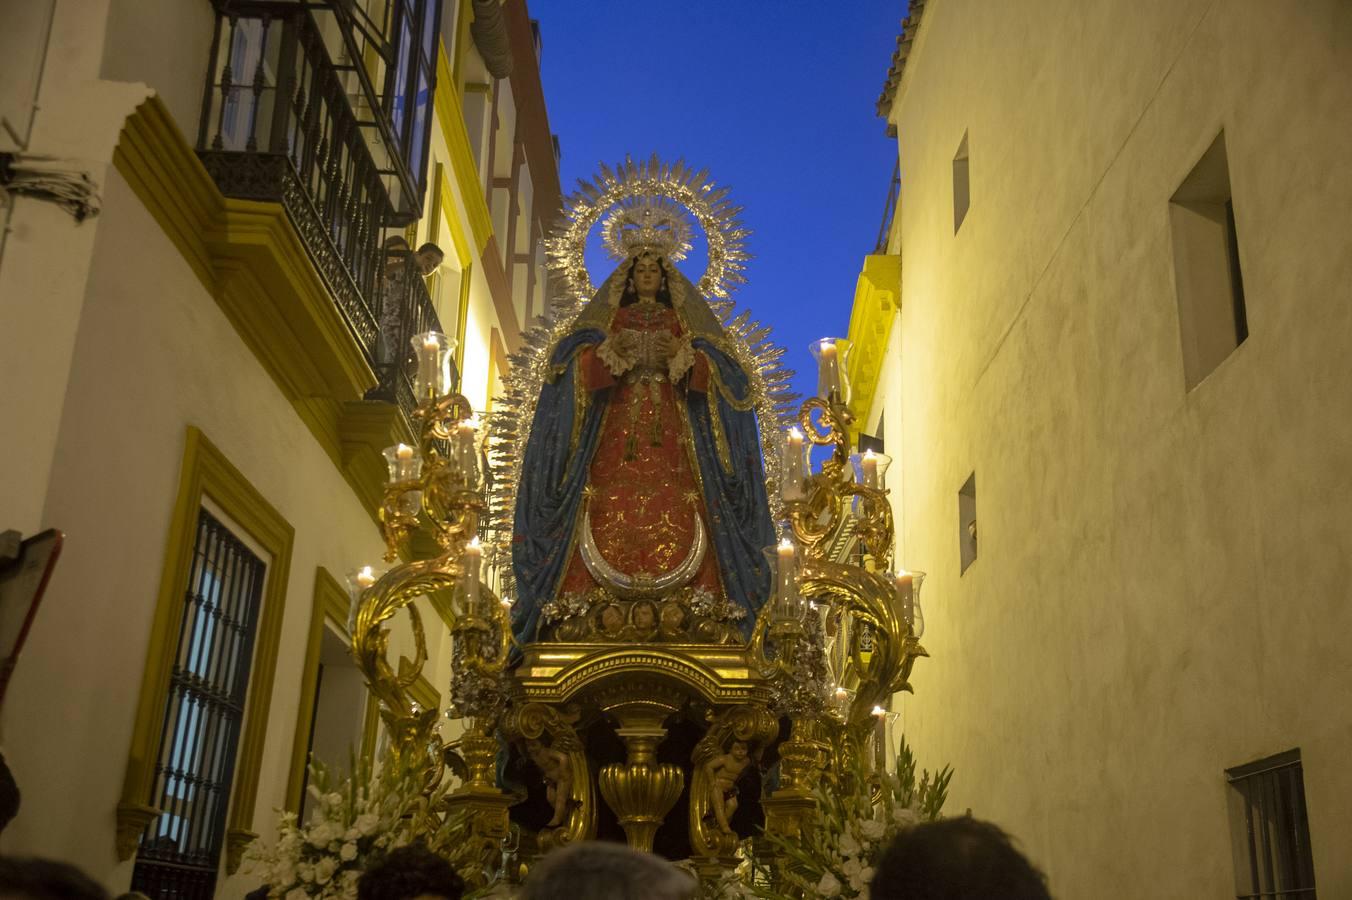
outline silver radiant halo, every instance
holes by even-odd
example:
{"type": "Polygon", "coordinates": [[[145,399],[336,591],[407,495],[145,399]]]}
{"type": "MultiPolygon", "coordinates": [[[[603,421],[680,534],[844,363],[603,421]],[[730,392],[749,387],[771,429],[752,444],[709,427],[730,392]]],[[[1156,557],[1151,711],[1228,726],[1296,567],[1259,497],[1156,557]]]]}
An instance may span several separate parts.
{"type": "Polygon", "coordinates": [[[731,203],[727,187],[716,187],[706,170],[694,171],[682,161],[667,165],[655,155],[645,162],[637,163],[630,156],[614,170],[603,163],[594,181],[580,181],[578,191],[565,200],[564,219],[546,244],[550,268],[564,281],[570,294],[580,299],[589,298],[596,292],[585,262],[586,243],[595,225],[604,220],[603,239],[610,254],[626,256],[642,244],[643,214],[648,213],[649,237],[662,242],[651,249],[669,244],[676,260],[688,253],[693,227],[703,232],[708,246],[708,263],[695,285],[703,296],[725,298],[744,281],[743,271],[748,255],[743,247],[749,232],[739,221],[741,208],[731,203]]]}

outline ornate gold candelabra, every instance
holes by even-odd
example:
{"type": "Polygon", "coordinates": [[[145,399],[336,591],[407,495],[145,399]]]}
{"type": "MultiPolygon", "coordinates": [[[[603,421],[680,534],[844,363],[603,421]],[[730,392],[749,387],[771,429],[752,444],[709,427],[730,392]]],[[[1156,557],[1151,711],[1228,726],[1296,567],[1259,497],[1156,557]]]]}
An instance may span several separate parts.
{"type": "Polygon", "coordinates": [[[876,772],[885,762],[878,722],[895,692],[912,690],[908,681],[915,658],[928,655],[919,642],[921,630],[917,594],[924,573],[886,572],[893,558],[894,522],[875,454],[862,459],[858,481],[850,468],[848,386],[844,374],[845,341],[826,338],[812,347],[819,364],[819,393],[802,404],[797,425],[786,435],[781,475],[788,534],[776,549],[777,587],[775,601],[761,610],[749,649],[775,691],[780,711],[791,719],[791,734],[781,747],[781,787],[767,799],[767,830],[794,835],[815,815],[814,789],[824,775],[829,781],[858,770],[860,763],[876,772]],[[863,561],[855,565],[830,558],[846,527],[851,527],[863,561]],[[818,475],[810,473],[809,447],[831,447],[818,475]],[[845,643],[829,663],[825,660],[827,639],[845,643]]]}
{"type": "MultiPolygon", "coordinates": [[[[506,606],[480,578],[481,564],[478,529],[484,511],[472,408],[465,398],[452,390],[449,358],[455,342],[431,331],[412,338],[419,365],[415,386],[419,404],[413,416],[420,435],[417,449],[401,444],[385,452],[391,471],[380,512],[388,564],[408,555],[409,538],[421,525],[429,531],[439,552],[433,558],[401,563],[378,577],[368,568],[354,578],[352,653],[378,703],[389,740],[388,764],[425,767],[425,791],[430,795],[442,782],[449,761],[461,769],[462,783],[438,808],[428,810],[420,830],[437,834],[450,816],[464,819],[456,856],[487,864],[507,831],[508,797],[495,785],[496,729],[507,703],[502,681],[511,641],[506,606]],[[409,694],[428,658],[423,623],[413,600],[436,593],[449,598],[454,670],[450,714],[468,723],[457,745],[447,745],[438,734],[438,709],[420,709],[409,694]],[[409,614],[415,654],[392,667],[388,656],[390,633],[386,623],[403,610],[409,614]]],[[[484,866],[470,866],[465,874],[474,882],[484,866]]]]}
{"type": "Polygon", "coordinates": [[[380,511],[390,571],[357,573],[353,580],[353,654],[378,702],[394,764],[421,768],[426,794],[440,796],[448,765],[462,777],[456,790],[424,810],[417,830],[432,836],[454,831],[456,846],[441,846],[473,884],[485,884],[509,835],[508,807],[518,799],[498,787],[496,765],[504,740],[540,772],[553,818],[533,831],[511,826],[526,856],[597,835],[599,802],[603,797],[634,847],[649,849],[689,780],[689,838],[697,869],[712,880],[738,863],[739,838],[729,823],[736,793],[725,779],[774,748],[784,718],[791,728],[779,751],[778,783],[763,801],[766,830],[792,836],[812,825],[821,784],[851,790],[851,773],[863,771],[876,779],[886,764],[885,722],[892,693],[906,690],[914,659],[924,655],[918,592],[924,574],[892,570],[894,527],[884,476],[887,458],[866,454],[851,466],[845,342],[825,339],[813,347],[819,366],[819,395],[804,402],[784,443],[778,470],[784,520],[782,541],[767,551],[775,577],[773,597],[760,609],[749,644],[546,640],[526,644],[516,669],[507,668],[512,642],[506,606],[481,579],[480,522],[486,514],[473,409],[449,383],[450,340],[432,332],[415,337],[418,446],[399,445],[385,451],[391,474],[380,511]],[[438,734],[437,710],[420,709],[411,696],[427,659],[426,636],[414,599],[434,595],[450,621],[452,672],[450,715],[465,722],[464,735],[448,745],[438,734]],[[696,723],[704,730],[687,764],[660,761],[657,754],[673,722],[696,723]],[[583,736],[600,727],[610,728],[625,746],[624,761],[599,765],[583,736]],[[390,619],[407,610],[414,646],[412,659],[389,660],[390,619]],[[435,549],[430,558],[408,561],[414,533],[428,533],[435,549]],[[809,465],[812,447],[830,448],[817,473],[809,465]]]}

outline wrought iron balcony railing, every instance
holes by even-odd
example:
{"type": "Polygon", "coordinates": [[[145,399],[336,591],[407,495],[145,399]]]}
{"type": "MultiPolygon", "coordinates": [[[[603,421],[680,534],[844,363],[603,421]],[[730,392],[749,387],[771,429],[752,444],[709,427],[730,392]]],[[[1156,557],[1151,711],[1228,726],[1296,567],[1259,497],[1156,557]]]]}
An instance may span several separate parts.
{"type": "MultiPolygon", "coordinates": [[[[400,76],[405,65],[376,57],[372,35],[359,47],[350,31],[352,12],[344,3],[303,0],[214,0],[216,20],[196,152],[225,196],[281,203],[380,381],[367,398],[397,404],[407,417],[415,407],[410,380],[411,335],[441,328],[412,253],[404,249],[385,254],[380,240],[386,229],[404,224],[417,212],[408,208],[409,185],[422,185],[426,135],[400,125],[430,100],[431,85],[424,73],[414,79],[422,95],[414,99],[400,76]],[[376,93],[369,70],[383,67],[392,86],[388,97],[376,93]],[[411,152],[421,139],[423,151],[411,152]]],[[[406,40],[410,22],[435,30],[435,0],[400,0],[399,30],[406,40]]]]}
{"type": "MultiPolygon", "coordinates": [[[[407,249],[387,250],[377,297],[377,315],[378,335],[373,365],[380,382],[366,398],[397,404],[406,417],[411,417],[416,405],[412,387],[412,377],[416,370],[412,339],[415,335],[430,331],[443,331],[418,265],[417,257],[407,249]]],[[[458,387],[460,379],[458,371],[452,371],[452,382],[458,387]]]]}
{"type": "Polygon", "coordinates": [[[330,59],[318,24],[311,10],[299,4],[276,17],[277,4],[229,4],[218,8],[213,47],[199,129],[198,156],[225,196],[282,203],[367,356],[374,361],[377,337],[374,297],[378,278],[379,234],[393,216],[389,195],[352,109],[344,83],[330,59]]]}

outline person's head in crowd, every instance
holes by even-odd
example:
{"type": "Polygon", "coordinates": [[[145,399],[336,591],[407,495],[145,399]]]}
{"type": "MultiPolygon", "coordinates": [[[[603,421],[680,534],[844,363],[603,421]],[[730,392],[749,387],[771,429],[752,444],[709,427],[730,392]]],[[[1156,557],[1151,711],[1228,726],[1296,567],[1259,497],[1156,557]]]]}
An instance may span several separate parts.
{"type": "Polygon", "coordinates": [[[70,864],[40,858],[0,857],[0,899],[5,900],[108,900],[109,895],[98,883],[70,864]]]}
{"type": "Polygon", "coordinates": [[[878,900],[1051,900],[1044,877],[1013,845],[1009,836],[993,824],[966,816],[917,825],[901,832],[885,851],[876,869],[871,885],[871,898],[878,900]]]}
{"type": "Polygon", "coordinates": [[[657,856],[636,851],[620,844],[601,842],[588,842],[568,846],[549,854],[531,869],[519,898],[523,900],[659,900],[692,900],[698,885],[693,878],[657,856]]]}
{"type": "Polygon", "coordinates": [[[444,253],[435,243],[427,242],[420,247],[416,255],[416,264],[421,275],[426,276],[430,275],[444,261],[444,253]]]}
{"type": "Polygon", "coordinates": [[[358,882],[358,900],[460,900],[465,888],[465,883],[448,862],[421,844],[412,844],[391,851],[362,874],[358,882]]]}

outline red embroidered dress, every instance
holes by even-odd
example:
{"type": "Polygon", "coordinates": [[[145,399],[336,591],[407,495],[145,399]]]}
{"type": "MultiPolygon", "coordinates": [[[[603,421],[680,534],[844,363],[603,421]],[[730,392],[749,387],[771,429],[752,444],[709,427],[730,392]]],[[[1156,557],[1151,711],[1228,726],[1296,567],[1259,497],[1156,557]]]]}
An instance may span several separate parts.
{"type": "MultiPolygon", "coordinates": [[[[658,576],[676,569],[687,558],[696,535],[696,517],[700,517],[707,533],[709,524],[690,443],[690,429],[683,396],[686,391],[708,391],[709,360],[692,350],[676,313],[668,306],[643,301],[619,308],[613,316],[606,342],[582,351],[578,363],[584,391],[613,390],[589,472],[590,497],[585,508],[589,510],[594,545],[608,565],[630,576],[658,576]],[[671,335],[676,349],[664,366],[657,364],[652,342],[661,334],[671,335]]],[[[560,588],[563,594],[588,592],[597,585],[575,546],[560,588]]],[[[723,597],[714,550],[710,545],[690,585],[723,597]]]]}

